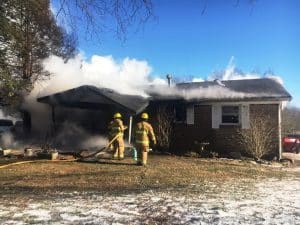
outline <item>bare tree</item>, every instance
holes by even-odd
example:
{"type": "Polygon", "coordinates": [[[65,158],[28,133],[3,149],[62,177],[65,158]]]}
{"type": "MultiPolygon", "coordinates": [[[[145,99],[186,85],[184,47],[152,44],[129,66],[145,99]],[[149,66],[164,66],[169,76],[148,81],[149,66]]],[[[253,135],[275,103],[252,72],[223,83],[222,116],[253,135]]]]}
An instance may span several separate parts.
{"type": "Polygon", "coordinates": [[[269,153],[274,149],[275,145],[274,138],[274,134],[276,134],[276,128],[271,117],[262,112],[256,112],[251,118],[250,125],[250,129],[242,129],[238,130],[239,141],[242,145],[247,153],[257,159],[261,159],[261,158],[269,153]]]}
{"type": "Polygon", "coordinates": [[[288,107],[284,109],[282,113],[282,135],[285,136],[285,135],[299,133],[300,131],[300,109],[295,107],[288,107]]]}
{"type": "Polygon", "coordinates": [[[125,40],[127,31],[131,26],[135,25],[138,27],[146,23],[150,18],[154,18],[152,1],[150,0],[78,0],[58,0],[58,7],[56,11],[56,19],[65,25],[77,32],[79,26],[85,28],[85,34],[89,36],[95,35],[99,37],[105,32],[114,32],[119,39],[125,40]]]}
{"type": "Polygon", "coordinates": [[[174,119],[175,117],[173,112],[169,110],[167,105],[159,105],[157,109],[156,118],[156,132],[158,147],[164,150],[169,150],[170,145],[171,143],[171,139],[173,124],[174,119]]]}

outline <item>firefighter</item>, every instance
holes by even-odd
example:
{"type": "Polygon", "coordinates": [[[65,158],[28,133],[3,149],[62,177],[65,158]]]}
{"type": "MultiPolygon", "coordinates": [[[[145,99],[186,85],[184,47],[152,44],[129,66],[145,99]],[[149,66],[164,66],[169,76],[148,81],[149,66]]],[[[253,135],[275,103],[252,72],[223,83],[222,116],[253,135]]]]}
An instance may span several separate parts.
{"type": "Polygon", "coordinates": [[[138,154],[138,165],[141,165],[146,166],[147,162],[148,154],[149,151],[150,139],[155,146],[156,144],[156,140],[154,132],[152,127],[150,123],[147,122],[149,118],[148,114],[146,113],[142,113],[141,116],[141,120],[140,122],[136,124],[135,133],[135,141],[136,147],[138,154]]]}
{"type": "Polygon", "coordinates": [[[110,140],[111,140],[118,135],[118,137],[113,141],[112,145],[114,153],[113,158],[121,160],[124,159],[124,141],[123,137],[124,131],[126,128],[123,124],[122,119],[121,121],[122,115],[119,113],[115,113],[113,117],[113,119],[110,123],[108,129],[109,127],[109,136],[110,140]]]}

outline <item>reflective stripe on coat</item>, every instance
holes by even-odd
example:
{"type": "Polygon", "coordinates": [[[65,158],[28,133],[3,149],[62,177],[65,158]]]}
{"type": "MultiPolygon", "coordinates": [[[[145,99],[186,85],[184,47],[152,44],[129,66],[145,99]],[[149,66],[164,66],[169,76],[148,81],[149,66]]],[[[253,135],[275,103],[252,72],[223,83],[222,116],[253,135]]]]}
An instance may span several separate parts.
{"type": "Polygon", "coordinates": [[[136,126],[135,133],[135,142],[138,144],[146,146],[149,146],[149,141],[150,143],[149,137],[154,143],[155,141],[155,137],[154,132],[152,127],[148,122],[142,121],[143,122],[139,122],[136,126]]]}

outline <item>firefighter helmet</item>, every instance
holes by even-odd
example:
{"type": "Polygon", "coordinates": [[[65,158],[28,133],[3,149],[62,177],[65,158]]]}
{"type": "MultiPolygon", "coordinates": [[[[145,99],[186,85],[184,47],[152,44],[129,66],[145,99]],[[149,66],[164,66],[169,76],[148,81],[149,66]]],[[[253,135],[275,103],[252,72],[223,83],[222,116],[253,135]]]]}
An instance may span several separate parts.
{"type": "Polygon", "coordinates": [[[115,113],[113,117],[114,119],[121,118],[122,118],[122,115],[119,113],[115,113]]]}
{"type": "Polygon", "coordinates": [[[142,113],[141,116],[142,119],[147,119],[145,120],[149,119],[149,115],[146,113],[142,113]]]}

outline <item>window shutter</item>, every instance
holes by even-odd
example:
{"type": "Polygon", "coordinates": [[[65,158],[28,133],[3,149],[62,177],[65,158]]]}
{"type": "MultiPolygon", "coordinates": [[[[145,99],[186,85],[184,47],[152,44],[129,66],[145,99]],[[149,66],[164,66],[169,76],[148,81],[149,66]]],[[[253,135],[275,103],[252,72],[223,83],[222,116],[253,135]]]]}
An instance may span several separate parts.
{"type": "Polygon", "coordinates": [[[249,129],[250,127],[249,111],[249,105],[242,105],[241,108],[241,121],[242,129],[249,129]]]}
{"type": "Polygon", "coordinates": [[[193,125],[194,123],[194,105],[191,105],[187,106],[187,115],[186,113],[187,119],[186,117],[187,124],[193,125]]]}
{"type": "Polygon", "coordinates": [[[221,106],[219,105],[212,105],[212,128],[217,129],[218,129],[221,122],[221,106]]]}

